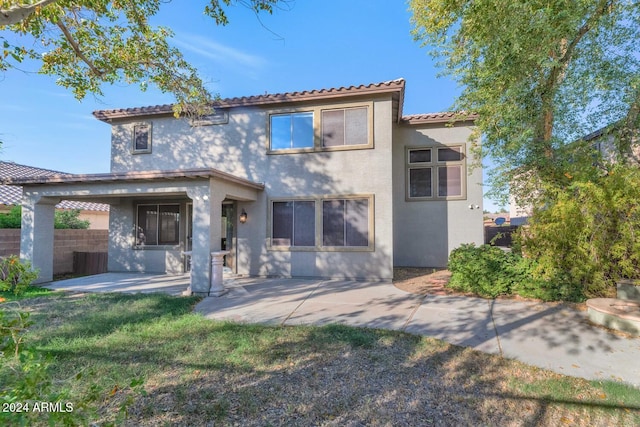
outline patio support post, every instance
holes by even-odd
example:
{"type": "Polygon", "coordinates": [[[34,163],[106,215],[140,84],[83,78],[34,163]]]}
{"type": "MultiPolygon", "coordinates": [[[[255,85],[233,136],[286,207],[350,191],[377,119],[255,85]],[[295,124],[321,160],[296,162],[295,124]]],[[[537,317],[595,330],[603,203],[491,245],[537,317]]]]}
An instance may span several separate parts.
{"type": "MultiPolygon", "coordinates": [[[[212,263],[212,253],[221,251],[221,243],[222,203],[226,194],[220,189],[215,187],[220,185],[214,180],[210,180],[206,185],[190,188],[187,193],[193,203],[193,215],[192,222],[193,232],[191,264],[191,292],[196,295],[207,296],[219,296],[225,293],[221,277],[214,283],[212,277],[213,270],[217,275],[218,268],[214,269],[212,263]]],[[[222,265],[220,265],[220,274],[222,271],[222,265]]]]}
{"type": "Polygon", "coordinates": [[[30,195],[25,193],[22,206],[20,258],[31,262],[32,266],[39,271],[39,276],[33,283],[45,283],[53,280],[54,223],[55,204],[59,201],[30,195]]]}
{"type": "Polygon", "coordinates": [[[223,183],[219,182],[212,178],[210,181],[210,200],[211,204],[210,209],[211,214],[210,221],[211,225],[210,230],[210,234],[211,250],[210,254],[211,258],[211,263],[209,296],[219,297],[225,294],[228,290],[224,288],[223,281],[223,268],[224,256],[229,252],[225,251],[221,251],[222,245],[222,203],[226,196],[223,183]]]}
{"type": "Polygon", "coordinates": [[[208,185],[189,188],[187,194],[192,200],[193,204],[192,231],[193,233],[191,263],[191,270],[190,274],[191,280],[190,289],[193,295],[207,296],[209,291],[210,283],[210,277],[209,256],[211,249],[209,236],[210,230],[210,218],[211,216],[209,198],[209,190],[208,185]]]}

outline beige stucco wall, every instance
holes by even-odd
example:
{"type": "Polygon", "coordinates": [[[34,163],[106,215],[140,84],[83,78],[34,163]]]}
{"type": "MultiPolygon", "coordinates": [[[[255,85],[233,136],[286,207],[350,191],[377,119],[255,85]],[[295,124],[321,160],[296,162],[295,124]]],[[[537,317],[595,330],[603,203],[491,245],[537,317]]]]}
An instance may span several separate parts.
{"type": "MultiPolygon", "coordinates": [[[[133,125],[144,120],[126,121],[114,123],[112,133],[112,172],[151,170],[170,170],[194,168],[214,168],[256,182],[265,182],[265,189],[254,202],[238,202],[237,213],[245,209],[250,217],[246,224],[237,224],[237,259],[238,273],[265,276],[338,277],[377,279],[391,279],[393,272],[393,223],[392,168],[391,163],[393,128],[392,103],[389,95],[375,99],[373,104],[374,128],[374,149],[368,149],[287,154],[267,154],[267,125],[269,110],[258,108],[240,108],[229,111],[229,124],[211,126],[191,127],[187,121],[170,118],[155,118],[145,121],[152,124],[152,152],[148,154],[132,154],[130,150],[133,125]],[[373,251],[295,251],[271,250],[267,242],[269,201],[273,198],[294,197],[314,197],[324,195],[340,196],[357,195],[372,195],[374,199],[374,229],[375,243],[373,251]]],[[[117,233],[113,227],[120,223],[133,224],[133,207],[121,206],[111,212],[112,237],[117,233]]],[[[110,247],[110,268],[115,267],[113,259],[127,259],[126,254],[132,252],[129,242],[115,242],[110,247]]],[[[278,109],[287,108],[279,104],[278,109]]],[[[123,231],[127,227],[118,225],[123,231]]]]}
{"type": "Polygon", "coordinates": [[[461,200],[440,200],[406,201],[406,146],[436,147],[451,144],[465,144],[467,170],[473,162],[469,139],[473,129],[467,122],[450,127],[443,124],[399,125],[394,132],[393,163],[393,183],[394,265],[399,266],[426,267],[446,267],[449,253],[454,249],[464,243],[474,243],[479,245],[483,243],[483,208],[482,171],[479,167],[466,174],[466,197],[461,200]]]}
{"type": "Polygon", "coordinates": [[[98,230],[107,230],[109,227],[109,211],[81,211],[79,215],[79,220],[88,220],[90,224],[89,229],[98,230]]]}

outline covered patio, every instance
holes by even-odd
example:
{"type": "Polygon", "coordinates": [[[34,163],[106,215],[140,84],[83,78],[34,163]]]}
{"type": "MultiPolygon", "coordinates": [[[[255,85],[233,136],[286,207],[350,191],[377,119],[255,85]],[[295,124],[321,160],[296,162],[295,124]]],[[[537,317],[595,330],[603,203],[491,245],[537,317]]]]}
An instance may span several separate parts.
{"type": "Polygon", "coordinates": [[[134,293],[153,293],[157,292],[164,293],[175,296],[187,295],[190,284],[190,278],[189,274],[174,275],[142,273],[104,273],[96,275],[86,276],[52,282],[43,284],[45,288],[58,291],[85,292],[111,292],[134,293]]]}
{"type": "MultiPolygon", "coordinates": [[[[54,206],[62,200],[75,200],[105,203],[111,205],[109,230],[109,256],[108,271],[122,273],[181,273],[186,271],[184,253],[189,252],[191,272],[188,292],[204,296],[220,296],[225,290],[222,284],[222,271],[221,232],[223,203],[256,201],[265,185],[213,169],[193,169],[189,170],[132,172],[84,175],[62,175],[13,179],[4,184],[23,186],[23,206],[20,256],[39,270],[40,275],[36,283],[47,283],[53,281],[53,250],[54,206]],[[163,244],[158,240],[153,247],[139,238],[140,228],[137,206],[150,203],[160,204],[169,201],[177,206],[173,214],[175,232],[174,241],[163,244]]],[[[156,210],[156,223],[160,223],[162,211],[156,210]]]]}

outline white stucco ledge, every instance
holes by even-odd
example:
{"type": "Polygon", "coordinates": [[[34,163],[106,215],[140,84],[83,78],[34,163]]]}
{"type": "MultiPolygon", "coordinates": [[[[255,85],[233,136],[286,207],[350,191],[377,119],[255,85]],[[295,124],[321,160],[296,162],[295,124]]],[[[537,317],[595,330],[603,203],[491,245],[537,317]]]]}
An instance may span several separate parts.
{"type": "Polygon", "coordinates": [[[224,181],[231,182],[259,190],[264,190],[264,183],[259,183],[221,171],[211,168],[199,168],[197,169],[167,170],[123,172],[117,173],[85,174],[65,174],[46,176],[25,177],[4,179],[0,183],[6,185],[24,185],[80,184],[99,183],[149,181],[164,180],[187,179],[203,179],[212,178],[224,181]]]}
{"type": "Polygon", "coordinates": [[[640,301],[625,300],[612,298],[594,298],[586,301],[589,320],[594,323],[610,329],[613,329],[628,333],[634,336],[640,336],[640,301]]]}
{"type": "Polygon", "coordinates": [[[211,286],[209,292],[209,296],[219,297],[227,293],[228,289],[225,288],[223,284],[223,270],[224,256],[230,253],[230,251],[215,251],[211,253],[211,286]]]}

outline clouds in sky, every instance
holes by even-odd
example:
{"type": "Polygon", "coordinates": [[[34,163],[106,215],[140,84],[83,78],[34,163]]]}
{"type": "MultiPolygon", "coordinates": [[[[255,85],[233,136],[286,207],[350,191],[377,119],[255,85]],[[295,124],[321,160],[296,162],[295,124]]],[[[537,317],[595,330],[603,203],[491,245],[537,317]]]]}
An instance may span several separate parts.
{"type": "Polygon", "coordinates": [[[243,74],[247,77],[256,78],[269,64],[268,60],[258,55],[252,54],[198,35],[181,33],[180,36],[173,39],[173,43],[184,52],[190,52],[212,61],[220,67],[224,67],[232,69],[243,74]]]}

